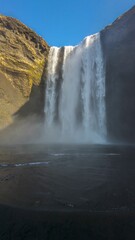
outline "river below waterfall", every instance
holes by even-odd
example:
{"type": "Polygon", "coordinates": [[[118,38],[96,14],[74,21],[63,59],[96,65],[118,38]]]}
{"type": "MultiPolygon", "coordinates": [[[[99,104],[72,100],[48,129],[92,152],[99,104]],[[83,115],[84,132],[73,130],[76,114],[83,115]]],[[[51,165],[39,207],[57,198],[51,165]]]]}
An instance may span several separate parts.
{"type": "Polygon", "coordinates": [[[58,210],[75,211],[81,210],[92,211],[122,211],[135,209],[135,146],[125,146],[121,145],[117,146],[113,145],[45,145],[17,145],[19,146],[0,147],[0,203],[3,204],[35,209],[52,210],[58,210]]]}
{"type": "Polygon", "coordinates": [[[45,239],[54,240],[106,240],[110,239],[115,240],[133,240],[135,237],[135,146],[111,145],[19,145],[17,146],[0,146],[0,240],[41,240],[45,239]]]}

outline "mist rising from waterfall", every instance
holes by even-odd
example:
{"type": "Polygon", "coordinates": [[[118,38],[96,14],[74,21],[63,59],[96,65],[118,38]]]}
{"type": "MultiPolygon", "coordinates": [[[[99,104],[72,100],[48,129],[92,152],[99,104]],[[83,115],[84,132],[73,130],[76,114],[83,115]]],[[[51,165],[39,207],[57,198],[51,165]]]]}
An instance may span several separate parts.
{"type": "Polygon", "coordinates": [[[86,37],[81,44],[74,47],[70,46],[60,48],[56,47],[51,47],[50,50],[48,64],[48,73],[46,82],[45,97],[45,139],[49,142],[76,142],[74,143],[85,142],[98,143],[104,141],[106,136],[106,122],[105,99],[105,77],[103,55],[100,40],[100,33],[86,37]]]}

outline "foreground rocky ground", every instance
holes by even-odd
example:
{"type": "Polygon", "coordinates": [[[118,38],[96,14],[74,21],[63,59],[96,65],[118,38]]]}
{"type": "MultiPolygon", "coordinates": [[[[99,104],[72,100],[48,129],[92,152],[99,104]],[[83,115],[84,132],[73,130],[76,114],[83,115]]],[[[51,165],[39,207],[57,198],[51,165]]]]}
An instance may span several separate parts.
{"type": "Polygon", "coordinates": [[[0,239],[3,240],[76,240],[74,239],[81,240],[109,240],[133,240],[135,237],[135,212],[129,213],[98,213],[76,212],[53,212],[33,211],[23,210],[4,206],[0,206],[0,239]]]}

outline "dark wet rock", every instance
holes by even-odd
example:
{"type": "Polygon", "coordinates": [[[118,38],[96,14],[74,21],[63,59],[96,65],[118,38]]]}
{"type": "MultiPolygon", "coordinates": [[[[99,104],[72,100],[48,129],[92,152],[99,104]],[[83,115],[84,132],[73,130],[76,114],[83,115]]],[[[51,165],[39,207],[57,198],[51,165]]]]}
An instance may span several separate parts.
{"type": "Polygon", "coordinates": [[[108,135],[111,139],[120,140],[131,141],[135,141],[135,130],[134,126],[135,112],[135,39],[135,7],[134,7],[121,16],[113,23],[105,28],[101,33],[104,54],[105,58],[106,74],[106,97],[107,119],[107,123],[108,135]]]}

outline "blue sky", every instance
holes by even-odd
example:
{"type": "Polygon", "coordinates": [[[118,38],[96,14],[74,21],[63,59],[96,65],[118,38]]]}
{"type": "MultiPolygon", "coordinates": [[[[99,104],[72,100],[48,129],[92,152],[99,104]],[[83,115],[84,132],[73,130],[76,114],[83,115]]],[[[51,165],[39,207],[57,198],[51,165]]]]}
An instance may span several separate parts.
{"type": "Polygon", "coordinates": [[[134,5],[135,5],[135,0],[0,0],[0,13],[9,16],[15,17],[34,30],[47,41],[49,45],[63,46],[64,45],[74,45],[79,43],[82,39],[88,35],[93,34],[99,31],[109,24],[113,22],[118,16],[122,14],[134,5]]]}

